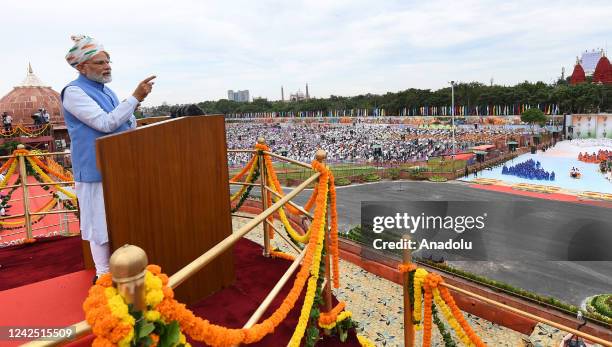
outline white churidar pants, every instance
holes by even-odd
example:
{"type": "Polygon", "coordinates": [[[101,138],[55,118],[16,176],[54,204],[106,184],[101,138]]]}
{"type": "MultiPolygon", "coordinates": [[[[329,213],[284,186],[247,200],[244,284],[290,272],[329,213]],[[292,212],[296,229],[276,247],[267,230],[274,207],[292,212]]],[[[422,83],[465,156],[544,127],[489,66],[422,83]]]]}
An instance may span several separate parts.
{"type": "Polygon", "coordinates": [[[80,226],[82,239],[89,241],[92,254],[96,269],[96,274],[99,275],[109,272],[109,260],[110,256],[107,227],[105,213],[104,201],[102,183],[98,182],[86,183],[88,182],[75,182],[76,194],[78,198],[80,211],[80,226]]]}

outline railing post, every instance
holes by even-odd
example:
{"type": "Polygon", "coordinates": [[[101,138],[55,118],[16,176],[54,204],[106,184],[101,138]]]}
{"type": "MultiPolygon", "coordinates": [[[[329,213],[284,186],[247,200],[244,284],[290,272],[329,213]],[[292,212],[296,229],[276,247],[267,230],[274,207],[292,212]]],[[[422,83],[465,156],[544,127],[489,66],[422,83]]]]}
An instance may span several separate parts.
{"type": "MultiPolygon", "coordinates": [[[[26,239],[33,239],[32,230],[31,219],[29,207],[29,197],[27,185],[27,174],[25,160],[27,159],[22,155],[18,155],[19,165],[19,171],[21,180],[21,184],[23,191],[24,215],[25,224],[26,230],[26,239]]],[[[22,144],[18,144],[17,148],[22,150],[26,147],[22,144]]]]}
{"type": "MultiPolygon", "coordinates": [[[[268,176],[265,160],[265,153],[260,153],[258,159],[260,170],[262,209],[264,212],[268,207],[268,191],[266,190],[267,180],[267,174],[268,176]]],[[[264,244],[263,257],[270,257],[271,252],[270,247],[270,227],[264,220],[263,225],[264,240],[264,244]]],[[[265,140],[263,137],[259,137],[257,141],[259,145],[260,144],[265,144],[265,140]]]]}
{"type": "MultiPolygon", "coordinates": [[[[330,260],[331,260],[329,242],[330,244],[329,215],[329,199],[327,205],[327,212],[325,216],[325,225],[324,229],[325,237],[325,272],[326,284],[323,289],[324,309],[325,313],[331,311],[332,307],[331,275],[330,272],[331,267],[330,260]]],[[[314,156],[316,160],[323,164],[327,155],[325,150],[319,149],[314,156]]],[[[328,192],[329,195],[329,188],[328,192]]]]}
{"type": "MultiPolygon", "coordinates": [[[[61,216],[61,220],[62,230],[64,236],[68,236],[69,234],[69,228],[68,215],[65,211],[61,216]]],[[[59,199],[60,204],[59,208],[64,211],[66,208],[65,204],[64,204],[62,199],[59,199]]]]}
{"type": "Polygon", "coordinates": [[[137,246],[126,244],[115,251],[110,258],[109,264],[113,282],[116,286],[118,292],[124,299],[127,304],[132,304],[135,311],[143,311],[146,309],[145,296],[145,279],[146,267],[148,264],[148,259],[144,250],[137,246]]]}
{"type": "MultiPolygon", "coordinates": [[[[404,346],[409,347],[413,347],[414,343],[414,330],[412,316],[412,309],[410,299],[409,277],[409,273],[405,272],[403,275],[403,288],[404,310],[404,346]]],[[[406,248],[403,252],[403,263],[408,264],[412,262],[411,253],[410,249],[406,248]]],[[[404,235],[403,238],[406,245],[410,239],[410,235],[404,235]]]]}

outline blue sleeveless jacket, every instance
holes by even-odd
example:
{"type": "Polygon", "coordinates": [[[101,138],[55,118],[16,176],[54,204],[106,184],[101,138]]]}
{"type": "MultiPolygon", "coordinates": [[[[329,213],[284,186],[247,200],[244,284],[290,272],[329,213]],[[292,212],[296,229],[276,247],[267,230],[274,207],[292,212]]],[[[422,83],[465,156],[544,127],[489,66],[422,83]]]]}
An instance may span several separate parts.
{"type": "MultiPolygon", "coordinates": [[[[74,180],[80,182],[101,182],[102,178],[100,173],[96,165],[96,147],[95,142],[98,137],[104,136],[110,134],[98,131],[90,127],[81,121],[67,110],[63,108],[65,121],[71,141],[71,152],[74,180]]],[[[70,86],[76,86],[80,88],[90,97],[106,112],[110,112],[119,105],[119,101],[115,93],[103,84],[91,80],[80,74],[78,78],[67,85],[62,90],[61,95],[62,103],[64,98],[64,90],[70,86]]],[[[111,133],[117,133],[129,129],[129,122],[126,122],[111,133]]]]}

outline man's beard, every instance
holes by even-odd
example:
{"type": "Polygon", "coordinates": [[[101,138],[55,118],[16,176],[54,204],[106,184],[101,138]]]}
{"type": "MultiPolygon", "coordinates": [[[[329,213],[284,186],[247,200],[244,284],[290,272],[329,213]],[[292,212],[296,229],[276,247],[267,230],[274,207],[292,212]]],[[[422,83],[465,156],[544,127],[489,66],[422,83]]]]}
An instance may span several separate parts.
{"type": "Polygon", "coordinates": [[[87,78],[96,82],[104,84],[106,83],[110,83],[112,80],[112,74],[110,73],[105,76],[104,74],[95,74],[91,73],[86,75],[87,78]]]}

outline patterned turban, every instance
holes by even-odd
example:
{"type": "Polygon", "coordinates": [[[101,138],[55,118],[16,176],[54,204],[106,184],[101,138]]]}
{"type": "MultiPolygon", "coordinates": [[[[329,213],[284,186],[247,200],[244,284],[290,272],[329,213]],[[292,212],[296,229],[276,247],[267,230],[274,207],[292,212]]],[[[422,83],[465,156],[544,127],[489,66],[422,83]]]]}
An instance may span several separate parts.
{"type": "Polygon", "coordinates": [[[88,36],[80,35],[78,36],[71,36],[71,38],[74,42],[74,46],[70,49],[65,57],[67,61],[72,67],[76,68],[76,66],[88,60],[92,57],[100,52],[104,51],[104,47],[99,43],[95,40],[88,36]]]}

